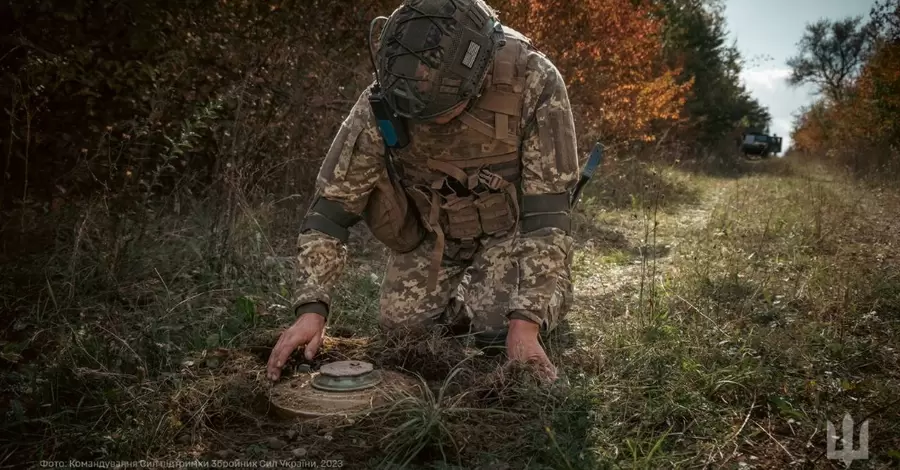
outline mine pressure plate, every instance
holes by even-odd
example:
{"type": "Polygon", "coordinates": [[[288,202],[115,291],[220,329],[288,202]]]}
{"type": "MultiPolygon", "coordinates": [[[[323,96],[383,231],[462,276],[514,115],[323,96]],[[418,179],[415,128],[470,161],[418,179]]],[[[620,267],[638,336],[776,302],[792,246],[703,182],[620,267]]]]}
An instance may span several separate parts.
{"type": "Polygon", "coordinates": [[[378,370],[370,363],[359,361],[341,361],[323,365],[317,372],[299,374],[277,384],[271,392],[270,401],[279,415],[289,418],[304,417],[316,417],[352,414],[382,404],[403,393],[419,393],[420,382],[414,378],[394,371],[378,370]]]}
{"type": "Polygon", "coordinates": [[[319,390],[334,392],[343,392],[364,390],[373,387],[382,381],[381,371],[374,370],[374,366],[370,363],[358,361],[342,361],[323,365],[317,375],[313,377],[311,386],[319,390]]]}

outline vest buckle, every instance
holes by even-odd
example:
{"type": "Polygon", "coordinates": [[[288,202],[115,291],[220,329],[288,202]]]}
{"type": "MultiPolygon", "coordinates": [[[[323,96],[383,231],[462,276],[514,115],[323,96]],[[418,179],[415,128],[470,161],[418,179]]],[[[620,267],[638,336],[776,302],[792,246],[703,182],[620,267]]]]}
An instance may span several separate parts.
{"type": "Polygon", "coordinates": [[[482,169],[478,175],[479,182],[493,191],[499,191],[505,188],[510,183],[500,176],[486,169],[482,169]]]}

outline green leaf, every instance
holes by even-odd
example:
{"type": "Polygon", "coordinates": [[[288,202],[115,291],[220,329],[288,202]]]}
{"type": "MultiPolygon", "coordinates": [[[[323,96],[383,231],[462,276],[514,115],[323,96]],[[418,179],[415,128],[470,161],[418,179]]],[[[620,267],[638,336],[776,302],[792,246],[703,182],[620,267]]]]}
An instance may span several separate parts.
{"type": "Polygon", "coordinates": [[[794,408],[792,404],[784,397],[780,396],[769,396],[769,402],[776,407],[781,416],[793,418],[799,420],[804,418],[803,414],[794,408]]]}
{"type": "Polygon", "coordinates": [[[243,319],[249,322],[253,321],[256,315],[256,309],[255,304],[252,299],[245,296],[242,296],[236,300],[235,305],[237,311],[239,315],[242,315],[243,319]]]}

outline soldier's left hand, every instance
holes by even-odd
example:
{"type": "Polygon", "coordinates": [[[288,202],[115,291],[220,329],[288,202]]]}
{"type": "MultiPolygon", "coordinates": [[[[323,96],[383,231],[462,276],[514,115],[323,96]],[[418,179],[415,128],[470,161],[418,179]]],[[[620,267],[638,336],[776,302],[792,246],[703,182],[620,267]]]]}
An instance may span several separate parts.
{"type": "Polygon", "coordinates": [[[515,362],[529,363],[535,366],[540,379],[550,384],[557,379],[557,370],[550,360],[539,341],[540,326],[534,323],[526,320],[511,319],[506,343],[509,360],[515,362]]]}

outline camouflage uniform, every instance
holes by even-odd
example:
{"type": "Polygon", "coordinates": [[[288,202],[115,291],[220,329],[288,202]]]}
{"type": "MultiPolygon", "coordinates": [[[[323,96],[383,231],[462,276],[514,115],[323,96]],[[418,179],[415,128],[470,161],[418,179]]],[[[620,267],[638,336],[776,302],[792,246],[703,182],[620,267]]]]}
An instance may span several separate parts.
{"type": "MultiPolygon", "coordinates": [[[[552,226],[543,227],[523,233],[520,221],[507,233],[480,236],[472,240],[454,240],[452,223],[442,219],[438,228],[441,238],[431,232],[421,245],[409,252],[392,254],[381,289],[380,322],[384,328],[426,329],[437,324],[469,324],[474,332],[503,332],[510,318],[527,319],[540,325],[546,330],[552,329],[565,314],[571,302],[570,266],[573,241],[567,230],[552,226]],[[428,289],[428,271],[433,262],[435,244],[444,245],[435,289],[428,289]]],[[[526,197],[568,194],[577,181],[579,167],[572,114],[565,84],[558,70],[544,55],[527,46],[521,53],[521,113],[513,131],[517,152],[516,208],[526,197]]],[[[368,91],[363,93],[342,125],[325,159],[317,179],[317,195],[337,203],[348,214],[361,216],[377,181],[385,175],[385,148],[369,104],[368,91]]],[[[347,249],[344,241],[316,230],[307,230],[299,236],[299,283],[294,302],[298,313],[314,312],[326,314],[331,301],[330,293],[346,263],[347,249]]],[[[416,144],[400,155],[396,163],[404,171],[414,172],[417,168],[409,162],[422,161],[447,150],[447,127],[466,126],[457,119],[445,125],[423,124],[412,126],[410,138],[416,144]]],[[[563,215],[568,220],[568,208],[563,215]]]]}

